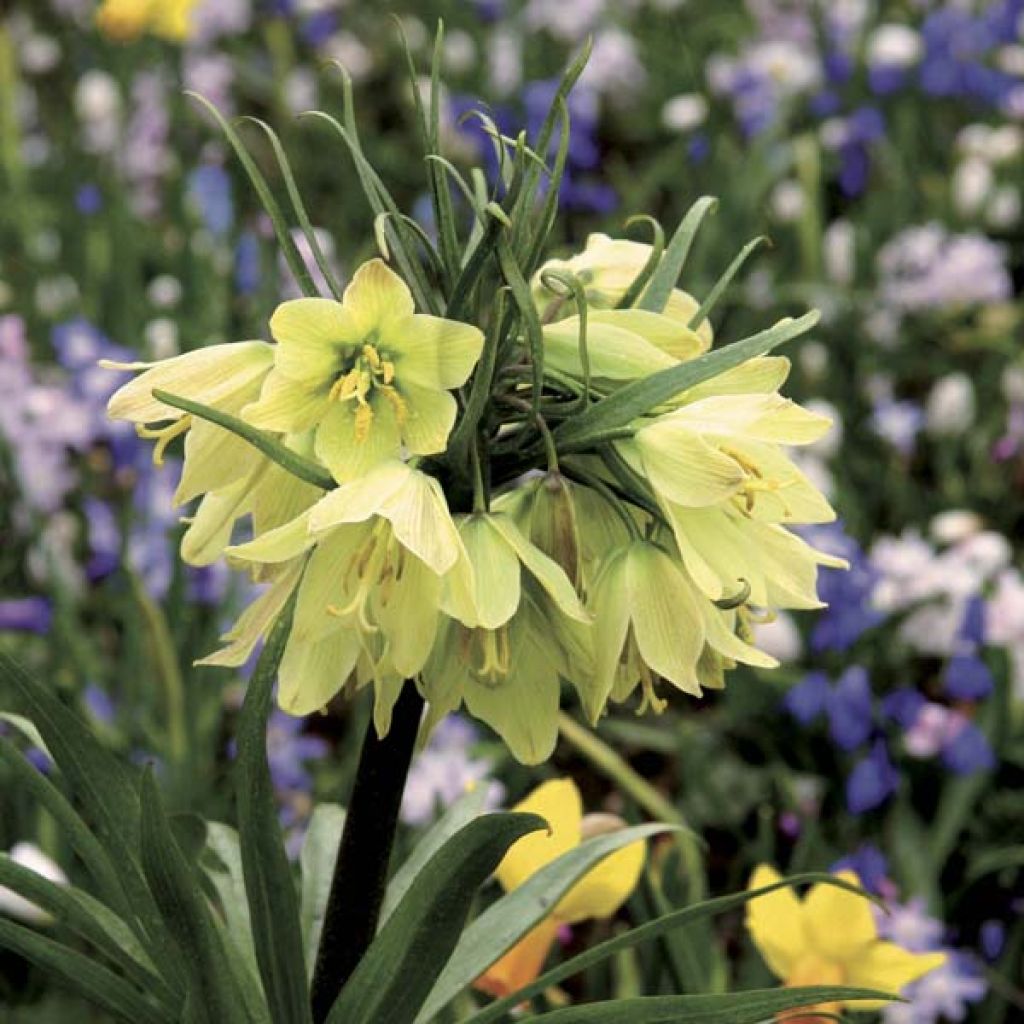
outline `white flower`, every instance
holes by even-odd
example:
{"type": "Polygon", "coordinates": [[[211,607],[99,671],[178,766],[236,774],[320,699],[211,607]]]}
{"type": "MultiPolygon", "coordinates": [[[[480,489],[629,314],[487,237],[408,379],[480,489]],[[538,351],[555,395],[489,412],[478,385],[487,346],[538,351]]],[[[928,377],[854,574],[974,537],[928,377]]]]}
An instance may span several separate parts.
{"type": "Polygon", "coordinates": [[[922,41],[920,35],[912,28],[906,25],[893,23],[886,23],[878,26],[871,34],[867,43],[867,60],[869,64],[897,68],[910,67],[919,60],[922,52],[922,41]]]}
{"type": "Polygon", "coordinates": [[[953,176],[952,186],[954,202],[959,212],[968,215],[977,212],[988,197],[994,185],[994,175],[989,163],[979,157],[970,157],[959,164],[953,176]]]}
{"type": "Polygon", "coordinates": [[[976,513],[962,509],[951,509],[935,515],[929,526],[929,534],[940,544],[956,544],[966,539],[979,531],[982,527],[983,521],[976,513]]]}
{"type": "MultiPolygon", "coordinates": [[[[9,857],[17,864],[32,871],[50,881],[60,885],[68,885],[68,879],[60,867],[34,844],[27,842],[19,842],[10,850],[9,857]]],[[[32,924],[47,924],[51,919],[50,915],[33,903],[8,888],[0,886],[0,913],[19,918],[32,924]]]]}
{"type": "Polygon", "coordinates": [[[795,662],[800,658],[803,646],[801,636],[792,616],[784,611],[778,611],[771,620],[754,625],[754,646],[784,664],[795,662]]]}
{"type": "Polygon", "coordinates": [[[972,424],[975,418],[975,396],[973,384],[967,374],[960,372],[948,374],[936,381],[929,394],[925,407],[926,427],[930,434],[940,436],[952,436],[964,433],[972,424]]]}
{"type": "Polygon", "coordinates": [[[852,283],[855,273],[856,235],[854,227],[850,221],[841,218],[832,222],[825,231],[823,239],[823,254],[826,272],[831,280],[837,284],[846,285],[852,283]]]}
{"type": "Polygon", "coordinates": [[[708,104],[706,98],[698,93],[687,93],[675,96],[667,101],[662,110],[662,122],[669,129],[683,133],[688,132],[702,124],[706,120],[708,113],[708,104]]]}
{"type": "Polygon", "coordinates": [[[776,219],[782,223],[790,223],[799,219],[803,212],[806,204],[806,197],[803,187],[795,180],[787,179],[778,183],[772,191],[771,200],[772,212],[776,219]]]}

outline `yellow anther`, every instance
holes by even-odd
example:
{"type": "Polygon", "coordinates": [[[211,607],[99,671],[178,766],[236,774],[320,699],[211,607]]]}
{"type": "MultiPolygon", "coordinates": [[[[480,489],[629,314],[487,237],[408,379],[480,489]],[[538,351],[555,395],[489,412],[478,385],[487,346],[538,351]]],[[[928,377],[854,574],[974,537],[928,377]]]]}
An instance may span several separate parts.
{"type": "Polygon", "coordinates": [[[395,377],[395,368],[394,363],[389,360],[383,360],[381,364],[381,368],[383,376],[383,381],[385,385],[390,385],[393,381],[395,377]]]}
{"type": "Polygon", "coordinates": [[[380,391],[392,406],[395,412],[397,422],[399,426],[404,425],[408,418],[408,408],[404,400],[395,388],[388,385],[380,387],[380,391]]]}
{"type": "Polygon", "coordinates": [[[359,394],[362,374],[358,368],[354,368],[336,380],[329,391],[329,399],[335,401],[344,401],[355,395],[359,394]]]}
{"type": "Polygon", "coordinates": [[[482,653],[482,662],[476,673],[484,684],[492,687],[499,685],[508,674],[510,658],[510,648],[507,625],[495,630],[478,629],[477,633],[482,653]]]}
{"type": "Polygon", "coordinates": [[[368,438],[371,427],[374,414],[372,408],[362,399],[356,410],[354,418],[355,432],[355,440],[359,443],[365,442],[368,438]]]}
{"type": "Polygon", "coordinates": [[[372,345],[366,344],[362,350],[363,357],[374,371],[380,370],[381,366],[381,360],[377,351],[372,345]]]}
{"type": "Polygon", "coordinates": [[[140,424],[136,426],[136,432],[139,437],[146,439],[156,439],[157,443],[154,448],[152,459],[154,464],[159,467],[163,465],[164,454],[167,447],[173,439],[187,432],[191,425],[191,415],[185,415],[167,426],[160,428],[151,428],[140,424]]]}

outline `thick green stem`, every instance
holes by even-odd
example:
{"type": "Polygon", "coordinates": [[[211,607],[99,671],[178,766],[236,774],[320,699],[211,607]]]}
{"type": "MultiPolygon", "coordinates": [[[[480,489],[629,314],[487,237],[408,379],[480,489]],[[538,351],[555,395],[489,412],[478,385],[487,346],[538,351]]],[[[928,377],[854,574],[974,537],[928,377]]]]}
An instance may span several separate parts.
{"type": "Polygon", "coordinates": [[[372,720],[367,726],[328,900],[312,985],[312,1013],[315,1024],[323,1024],[335,1000],[375,936],[386,887],[388,870],[401,801],[424,704],[413,683],[407,680],[394,709],[391,727],[384,739],[378,739],[372,720]]]}

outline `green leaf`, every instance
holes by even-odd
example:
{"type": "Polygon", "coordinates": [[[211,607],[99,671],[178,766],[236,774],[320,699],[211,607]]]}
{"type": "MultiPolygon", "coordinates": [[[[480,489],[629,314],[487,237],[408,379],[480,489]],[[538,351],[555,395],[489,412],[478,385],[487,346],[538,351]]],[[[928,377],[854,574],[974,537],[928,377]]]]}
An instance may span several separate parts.
{"type": "Polygon", "coordinates": [[[690,208],[672,237],[659,264],[636,308],[659,313],[663,312],[672,291],[676,287],[695,235],[704,217],[716,207],[718,201],[713,197],[704,196],[697,200],[690,208]]]}
{"type": "Polygon", "coordinates": [[[769,242],[768,236],[758,236],[746,244],[733,260],[709,292],[689,322],[688,327],[692,330],[697,330],[751,254],[761,245],[769,242]]]}
{"type": "Polygon", "coordinates": [[[554,434],[560,453],[583,450],[677,395],[755,357],[761,356],[811,329],[819,321],[819,312],[811,311],[798,319],[786,318],[760,333],[632,382],[589,408],[583,413],[559,425],[554,434]]]}
{"type": "Polygon", "coordinates": [[[465,930],[416,1020],[417,1024],[428,1021],[550,913],[551,909],[572,886],[606,857],[628,844],[668,831],[674,831],[676,827],[662,824],[647,824],[624,829],[587,840],[543,867],[517,888],[494,903],[465,930]]]}
{"type": "Polygon", "coordinates": [[[97,963],[94,959],[0,916],[0,948],[11,950],[58,979],[60,983],[127,1024],[177,1024],[177,1017],[150,1002],[146,995],[118,975],[97,963]]]}
{"type": "Polygon", "coordinates": [[[236,770],[240,848],[255,951],[266,996],[274,1024],[303,1024],[311,1020],[300,916],[293,872],[284,845],[266,751],[266,730],[278,668],[290,631],[295,598],[294,594],[273,625],[248,686],[237,729],[238,756],[236,770]]]}
{"type": "Polygon", "coordinates": [[[153,389],[153,396],[159,401],[209,421],[237,435],[296,477],[324,490],[330,490],[337,486],[330,474],[318,464],[294,452],[272,435],[256,428],[239,418],[193,400],[171,394],[161,389],[153,389]]]}
{"type": "Polygon", "coordinates": [[[157,991],[167,1013],[172,1015],[176,1005],[175,998],[157,972],[153,963],[131,928],[111,910],[87,893],[75,887],[57,884],[12,860],[7,854],[0,854],[0,884],[19,894],[92,944],[121,969],[144,991],[157,991]]]}
{"type": "Polygon", "coordinates": [[[308,975],[312,975],[345,820],[345,809],[335,804],[321,804],[315,807],[308,825],[300,854],[301,880],[300,916],[304,950],[307,959],[308,975]]]}
{"type": "Polygon", "coordinates": [[[216,121],[240,161],[273,225],[278,243],[291,271],[303,293],[307,296],[318,296],[318,291],[311,275],[300,254],[279,206],[270,189],[266,179],[231,125],[211,102],[198,93],[186,89],[185,94],[200,103],[216,121]]]}
{"type": "Polygon", "coordinates": [[[479,785],[456,800],[440,818],[420,839],[411,854],[394,875],[389,884],[382,907],[380,919],[381,927],[385,923],[424,867],[439,849],[459,830],[482,813],[487,797],[487,785],[479,785]]]}
{"type": "Polygon", "coordinates": [[[288,193],[295,214],[317,266],[335,299],[341,302],[342,290],[334,276],[333,270],[324,254],[310,219],[283,146],[274,130],[264,121],[255,117],[247,116],[243,119],[249,121],[261,128],[266,135],[272,147],[288,193]]]}
{"type": "Polygon", "coordinates": [[[195,1021],[208,1021],[212,1024],[245,1024],[244,999],[235,982],[222,938],[210,909],[203,896],[199,877],[182,853],[169,826],[151,767],[143,773],[141,797],[141,847],[143,868],[157,904],[184,960],[188,992],[186,1007],[195,1021]]]}
{"type": "Polygon", "coordinates": [[[4,722],[13,727],[25,737],[29,744],[42,752],[50,761],[54,760],[41,735],[35,725],[26,717],[10,713],[0,712],[0,722],[4,722]]]}
{"type": "Polygon", "coordinates": [[[510,846],[524,835],[548,827],[541,817],[529,814],[505,813],[484,815],[467,824],[440,849],[418,875],[406,895],[376,937],[331,1009],[326,1024],[408,1024],[414,1020],[441,968],[456,947],[478,887],[496,869],[510,846]]]}
{"type": "Polygon", "coordinates": [[[893,995],[872,990],[835,986],[813,986],[800,988],[769,989],[714,995],[653,996],[601,1002],[561,1009],[541,1015],[549,1024],[644,1024],[758,1024],[783,1011],[834,1001],[894,999],[893,995]]]}
{"type": "MultiPolygon", "coordinates": [[[[0,675],[39,730],[76,801],[80,803],[93,823],[93,832],[113,863],[131,908],[122,916],[135,927],[131,914],[137,915],[143,930],[137,932],[146,942],[156,964],[175,990],[181,980],[179,962],[142,873],[138,857],[140,810],[136,774],[96,741],[87,725],[48,690],[36,682],[7,655],[0,653],[0,675]]],[[[115,904],[119,914],[124,908],[115,904]]]]}
{"type": "Polygon", "coordinates": [[[494,1024],[526,1000],[624,950],[661,937],[672,931],[735,909],[758,897],[779,889],[797,885],[821,883],[835,886],[874,899],[857,887],[831,874],[819,873],[802,873],[764,887],[713,899],[678,910],[600,943],[543,974],[528,985],[507,997],[494,1002],[472,1017],[468,1024],[494,1024]]]}
{"type": "Polygon", "coordinates": [[[1012,868],[1024,868],[1024,844],[1008,847],[985,850],[971,859],[967,871],[967,880],[972,882],[989,874],[996,873],[1012,868]]]}
{"type": "Polygon", "coordinates": [[[7,764],[14,776],[12,787],[30,794],[51,816],[85,866],[97,887],[112,908],[122,915],[131,917],[131,907],[112,860],[64,795],[5,738],[0,736],[0,760],[7,764]]]}
{"type": "Polygon", "coordinates": [[[207,822],[207,854],[201,861],[201,865],[213,884],[219,898],[229,939],[250,965],[255,976],[258,972],[245,887],[238,834],[231,826],[216,822],[207,822]]]}

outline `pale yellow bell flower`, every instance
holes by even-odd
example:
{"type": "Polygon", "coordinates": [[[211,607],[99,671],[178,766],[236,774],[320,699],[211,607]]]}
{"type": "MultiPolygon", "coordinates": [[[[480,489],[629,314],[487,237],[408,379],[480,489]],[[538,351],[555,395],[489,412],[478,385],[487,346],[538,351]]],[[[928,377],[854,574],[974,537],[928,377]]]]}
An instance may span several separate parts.
{"type": "Polygon", "coordinates": [[[447,617],[439,628],[434,648],[422,672],[424,692],[430,706],[430,724],[465,702],[469,712],[487,723],[502,737],[515,757],[524,763],[537,764],[549,756],[556,742],[561,679],[579,683],[590,679],[594,668],[590,619],[564,569],[528,541],[507,513],[496,512],[462,517],[459,530],[473,575],[447,577],[441,606],[447,617]],[[471,580],[475,590],[466,589],[471,580]]]}
{"type": "MultiPolygon", "coordinates": [[[[601,861],[566,893],[552,909],[551,913],[490,967],[475,983],[476,987],[498,997],[504,997],[527,985],[539,975],[560,927],[591,919],[601,919],[611,917],[632,893],[638,883],[646,857],[646,843],[638,841],[622,848],[601,861]]],[[[538,814],[549,823],[549,832],[536,832],[517,841],[509,850],[496,872],[496,877],[506,892],[513,891],[553,860],[575,848],[585,839],[624,826],[621,820],[609,815],[584,815],[580,793],[575,783],[568,778],[546,781],[514,807],[514,811],[538,814]]]]}
{"type": "Polygon", "coordinates": [[[244,409],[242,416],[255,427],[284,432],[314,430],[314,453],[340,483],[356,478],[383,461],[399,457],[404,451],[418,456],[444,452],[458,410],[451,391],[466,382],[482,351],[483,333],[475,326],[415,312],[413,298],[406,284],[378,258],[358,268],[340,303],[326,298],[300,298],[280,304],[269,322],[276,343],[273,371],[268,375],[259,398],[244,409]]]}
{"type": "MultiPolygon", "coordinates": [[[[891,942],[880,939],[868,899],[840,887],[818,883],[801,899],[789,888],[781,888],[747,903],[746,928],[770,970],[787,986],[842,985],[898,994],[905,986],[945,963],[946,953],[912,953],[891,942]]],[[[873,1011],[885,1005],[882,1001],[859,1000],[805,1008],[805,1016],[786,1014],[786,1021],[811,1022],[813,1011],[835,1014],[844,1007],[855,1011],[873,1011]]],[[[783,880],[772,866],[760,865],[753,873],[747,889],[761,888],[783,880]]],[[[835,877],[859,887],[860,881],[853,871],[841,871],[835,877]]]]}
{"type": "MultiPolygon", "coordinates": [[[[247,543],[226,549],[229,558],[245,564],[285,566],[310,552],[297,594],[292,628],[279,671],[279,703],[284,711],[300,716],[322,708],[337,693],[362,657],[369,660],[382,693],[396,699],[395,682],[418,674],[433,647],[438,625],[443,584],[448,576],[459,576],[458,589],[472,601],[473,585],[463,545],[437,480],[400,461],[393,460],[376,465],[367,475],[331,491],[294,520],[247,543]]],[[[377,709],[378,725],[389,720],[390,702],[381,700],[377,709]]]]}
{"type": "MultiPolygon", "coordinates": [[[[573,303],[562,295],[554,293],[543,284],[542,277],[547,270],[558,270],[572,272],[582,281],[588,305],[595,310],[610,310],[615,308],[649,260],[652,250],[650,245],[625,239],[614,239],[604,233],[592,233],[588,237],[583,251],[567,259],[553,259],[546,262],[534,276],[532,284],[534,299],[544,319],[549,322],[562,319],[574,312],[573,303]]],[[[677,322],[688,323],[699,309],[699,303],[688,293],[676,287],[671,293],[664,312],[677,322]]],[[[710,323],[705,319],[696,330],[705,352],[711,346],[713,335],[710,323]]]]}

